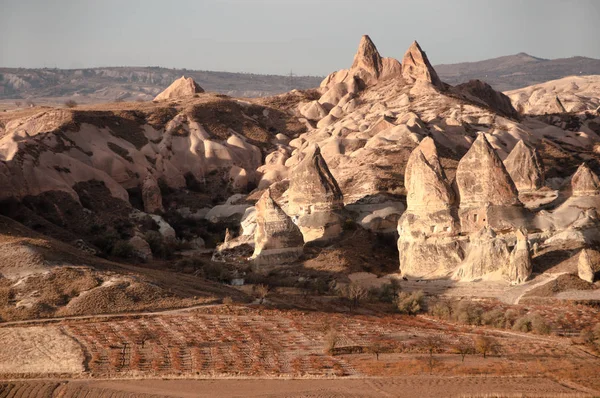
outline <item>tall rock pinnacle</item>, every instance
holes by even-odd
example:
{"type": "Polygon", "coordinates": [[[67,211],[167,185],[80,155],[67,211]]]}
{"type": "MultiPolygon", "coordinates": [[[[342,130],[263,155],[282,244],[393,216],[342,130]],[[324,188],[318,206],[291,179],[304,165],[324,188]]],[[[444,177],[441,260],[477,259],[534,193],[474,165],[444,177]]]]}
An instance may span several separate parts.
{"type": "Polygon", "coordinates": [[[352,65],[351,70],[357,70],[362,69],[372,75],[375,79],[379,78],[382,68],[382,59],[375,45],[368,35],[363,35],[360,42],[359,46],[352,65]]]}
{"type": "Polygon", "coordinates": [[[439,78],[436,72],[430,63],[425,53],[416,41],[414,41],[405,54],[402,61],[402,75],[407,82],[412,83],[416,81],[427,81],[440,89],[444,89],[444,85],[439,78]]]}

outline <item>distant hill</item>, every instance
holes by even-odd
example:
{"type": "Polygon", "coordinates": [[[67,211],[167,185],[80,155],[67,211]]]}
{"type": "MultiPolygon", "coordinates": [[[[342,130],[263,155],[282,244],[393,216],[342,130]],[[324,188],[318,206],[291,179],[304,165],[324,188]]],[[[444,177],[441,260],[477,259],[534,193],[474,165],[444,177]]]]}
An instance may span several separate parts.
{"type": "Polygon", "coordinates": [[[435,68],[440,78],[445,82],[454,85],[466,82],[473,79],[483,80],[499,91],[508,91],[573,75],[600,75],[600,60],[591,58],[581,57],[564,58],[551,60],[539,58],[523,53],[506,56],[475,62],[436,65],[435,68]]]}
{"type": "Polygon", "coordinates": [[[266,75],[207,71],[196,71],[181,69],[170,69],[155,67],[107,67],[105,68],[75,69],[70,70],[48,69],[0,68],[0,99],[47,99],[56,101],[72,98],[79,102],[103,102],[119,100],[149,100],[183,75],[191,77],[207,91],[216,92],[237,97],[258,97],[272,95],[289,91],[293,89],[304,89],[318,87],[323,77],[266,75]]]}

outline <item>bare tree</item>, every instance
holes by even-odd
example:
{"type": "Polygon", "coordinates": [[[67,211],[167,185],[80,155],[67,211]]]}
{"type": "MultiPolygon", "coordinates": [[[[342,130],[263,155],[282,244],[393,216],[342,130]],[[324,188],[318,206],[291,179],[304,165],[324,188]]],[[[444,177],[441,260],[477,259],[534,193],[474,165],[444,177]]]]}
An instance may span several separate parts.
{"type": "Polygon", "coordinates": [[[429,353],[428,364],[431,375],[434,367],[437,362],[434,357],[434,354],[440,352],[443,344],[443,340],[441,336],[437,335],[429,335],[422,340],[422,345],[429,353]]]}
{"type": "Polygon", "coordinates": [[[488,355],[497,352],[497,344],[496,340],[489,336],[481,335],[476,337],[475,342],[475,349],[478,353],[482,354],[485,359],[488,355]]]}
{"type": "Polygon", "coordinates": [[[21,107],[22,103],[21,101],[15,101],[15,105],[18,107],[21,107]]]}
{"type": "Polygon", "coordinates": [[[351,307],[357,308],[361,300],[367,296],[367,291],[361,286],[357,283],[353,282],[348,286],[348,297],[351,302],[351,307]]]}
{"type": "Polygon", "coordinates": [[[336,330],[332,327],[331,326],[327,332],[326,332],[324,344],[325,346],[325,353],[330,354],[332,354],[339,342],[339,335],[336,330]]]}
{"type": "Polygon", "coordinates": [[[465,337],[461,337],[453,346],[454,351],[460,355],[461,355],[462,361],[463,362],[464,362],[466,355],[472,354],[475,351],[474,346],[472,339],[467,338],[465,337]]]}
{"type": "Polygon", "coordinates": [[[368,351],[376,356],[376,360],[378,361],[379,360],[379,356],[384,350],[384,346],[379,342],[375,342],[368,347],[368,351]]]}

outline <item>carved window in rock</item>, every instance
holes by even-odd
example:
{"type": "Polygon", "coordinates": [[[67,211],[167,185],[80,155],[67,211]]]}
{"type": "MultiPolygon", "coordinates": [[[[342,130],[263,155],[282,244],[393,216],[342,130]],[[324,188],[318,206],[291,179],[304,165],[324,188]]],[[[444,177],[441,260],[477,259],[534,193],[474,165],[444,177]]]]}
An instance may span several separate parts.
{"type": "Polygon", "coordinates": [[[478,214],[474,214],[473,217],[473,221],[476,222],[478,221],[478,214]]]}
{"type": "Polygon", "coordinates": [[[445,232],[449,232],[451,231],[451,227],[450,226],[446,226],[444,229],[445,232]]]}
{"type": "Polygon", "coordinates": [[[435,233],[436,231],[436,226],[434,225],[430,227],[432,233],[435,233]]]}

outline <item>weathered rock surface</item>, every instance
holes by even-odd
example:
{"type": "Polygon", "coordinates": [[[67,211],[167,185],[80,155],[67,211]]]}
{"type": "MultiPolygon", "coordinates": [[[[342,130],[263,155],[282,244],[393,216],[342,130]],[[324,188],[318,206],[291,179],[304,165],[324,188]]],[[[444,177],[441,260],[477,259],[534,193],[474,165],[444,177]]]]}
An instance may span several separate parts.
{"type": "Polygon", "coordinates": [[[132,247],[134,251],[134,255],[138,258],[143,261],[150,261],[153,257],[151,249],[147,241],[143,237],[136,235],[131,238],[128,242],[132,247]]]}
{"type": "Polygon", "coordinates": [[[528,145],[521,139],[515,146],[508,156],[503,162],[518,191],[523,192],[534,191],[542,187],[544,183],[544,170],[541,159],[536,149],[528,145]]]}
{"type": "Polygon", "coordinates": [[[203,93],[204,91],[191,77],[185,78],[185,76],[180,77],[182,78],[176,80],[166,89],[155,97],[154,100],[157,101],[172,99],[189,97],[199,93],[203,93]]]}
{"type": "Polygon", "coordinates": [[[600,194],[600,179],[585,163],[581,165],[573,176],[571,181],[572,191],[573,196],[577,197],[586,196],[594,196],[600,194]]]}
{"type": "Polygon", "coordinates": [[[259,265],[277,265],[292,262],[298,259],[303,254],[303,236],[300,230],[296,225],[277,204],[271,196],[271,191],[267,189],[256,204],[256,229],[254,235],[255,249],[252,257],[255,263],[259,265]]]}
{"type": "Polygon", "coordinates": [[[500,270],[510,262],[510,254],[507,243],[504,237],[498,236],[492,228],[485,226],[478,233],[471,235],[464,261],[456,271],[453,278],[462,281],[469,281],[479,279],[500,270]]]}
{"type": "Polygon", "coordinates": [[[588,282],[592,283],[596,280],[596,275],[600,270],[600,253],[599,251],[587,248],[581,251],[579,255],[578,262],[578,274],[579,278],[588,282]]]}
{"type": "Polygon", "coordinates": [[[434,69],[430,63],[425,53],[416,41],[414,41],[405,54],[402,61],[402,75],[407,82],[413,83],[417,81],[421,81],[428,82],[440,89],[444,89],[443,83],[442,83],[434,69]]]}
{"type": "Polygon", "coordinates": [[[527,231],[519,228],[516,232],[516,244],[511,253],[507,269],[505,270],[505,274],[508,280],[511,284],[520,284],[525,282],[531,274],[533,269],[531,259],[529,243],[527,236],[527,231]]]}
{"type": "Polygon", "coordinates": [[[329,239],[337,236],[341,233],[342,222],[339,212],[343,207],[343,195],[335,179],[331,173],[324,159],[318,146],[314,145],[307,152],[303,160],[290,172],[290,184],[287,194],[289,200],[287,209],[287,213],[295,219],[304,237],[305,242],[324,239],[329,239]]]}

